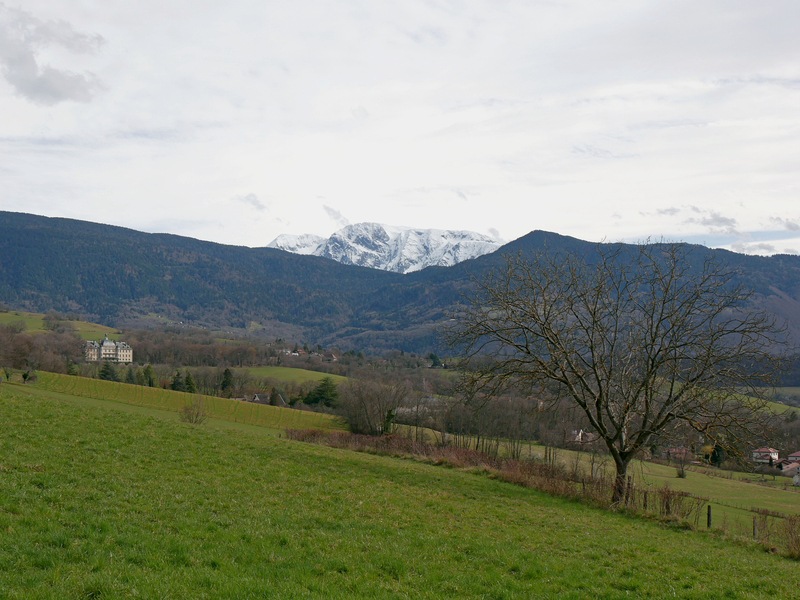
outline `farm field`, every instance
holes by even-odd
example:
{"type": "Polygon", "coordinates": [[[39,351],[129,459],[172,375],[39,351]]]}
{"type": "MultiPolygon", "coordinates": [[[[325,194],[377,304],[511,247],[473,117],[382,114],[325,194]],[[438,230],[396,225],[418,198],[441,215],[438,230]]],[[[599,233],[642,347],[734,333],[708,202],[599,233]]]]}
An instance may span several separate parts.
{"type": "Polygon", "coordinates": [[[0,385],[0,419],[5,435],[0,438],[0,526],[4,542],[0,548],[0,597],[17,599],[106,598],[587,598],[789,598],[798,595],[797,563],[746,544],[735,544],[708,533],[687,531],[582,506],[468,472],[397,459],[313,446],[235,431],[224,431],[18,394],[12,386],[0,385]]]}
{"type": "MultiPolygon", "coordinates": [[[[11,384],[18,394],[65,402],[79,406],[111,410],[174,422],[180,422],[180,413],[172,411],[159,409],[116,401],[61,393],[28,385],[11,384]]],[[[205,423],[208,427],[219,429],[230,429],[262,435],[278,437],[283,435],[284,430],[210,417],[205,423]]]]}
{"type": "Polygon", "coordinates": [[[310,381],[317,382],[325,377],[329,377],[337,384],[346,381],[347,377],[303,369],[275,366],[260,366],[258,367],[249,367],[244,369],[252,376],[262,378],[270,378],[282,382],[288,382],[293,381],[301,384],[310,381]]]}
{"type": "MultiPolygon", "coordinates": [[[[731,472],[731,479],[711,476],[694,470],[687,470],[686,478],[677,478],[675,467],[636,460],[629,471],[638,486],[644,488],[659,488],[665,486],[710,499],[715,526],[745,533],[752,523],[754,509],[775,511],[786,514],[800,514],[800,493],[768,485],[758,485],[756,475],[731,472]]],[[[140,413],[176,421],[180,409],[190,395],[180,392],[42,372],[35,387],[23,386],[20,391],[40,390],[63,395],[60,399],[86,404],[86,400],[96,399],[101,407],[103,402],[111,402],[139,408],[140,413]]],[[[210,424],[219,428],[233,427],[257,433],[275,435],[286,428],[301,429],[345,429],[344,425],[332,416],[205,396],[204,402],[213,420],[210,424]]],[[[568,466],[579,460],[588,470],[588,455],[566,450],[558,450],[558,460],[568,466]]],[[[545,448],[531,443],[527,452],[528,456],[543,457],[545,448]]],[[[605,468],[614,470],[609,461],[605,468]]]]}
{"type": "Polygon", "coordinates": [[[245,402],[231,399],[196,395],[168,390],[53,373],[39,372],[36,388],[77,396],[113,401],[178,413],[188,400],[195,396],[202,398],[203,404],[210,417],[222,420],[274,429],[298,428],[343,429],[344,425],[330,415],[309,412],[245,402]]]}
{"type": "MultiPolygon", "coordinates": [[[[760,482],[761,475],[728,471],[717,471],[721,476],[706,474],[714,471],[710,468],[687,468],[685,478],[677,477],[675,465],[671,465],[635,460],[631,465],[628,473],[640,489],[657,489],[667,486],[675,490],[710,499],[715,527],[723,526],[728,529],[745,531],[752,527],[753,509],[774,511],[786,514],[800,514],[800,488],[790,487],[786,489],[777,482],[767,481],[766,485],[760,482]]],[[[558,448],[556,461],[570,469],[577,462],[584,471],[590,472],[590,454],[558,448]]],[[[523,447],[523,456],[544,460],[545,446],[531,443],[523,447]]],[[[607,456],[602,466],[608,474],[614,473],[614,466],[607,456]]],[[[409,427],[399,426],[399,435],[412,435],[409,427]]],[[[426,441],[434,444],[436,436],[430,431],[426,441]]],[[[777,477],[778,481],[790,483],[792,479],[777,477]]]]}
{"type": "MultiPolygon", "coordinates": [[[[0,324],[8,324],[21,321],[25,323],[27,333],[42,333],[46,331],[43,326],[43,317],[46,315],[39,313],[31,313],[20,311],[10,311],[4,313],[0,311],[0,324]]],[[[78,335],[85,340],[101,340],[106,334],[112,339],[119,340],[121,333],[116,329],[99,324],[82,321],[70,321],[78,335]]]]}

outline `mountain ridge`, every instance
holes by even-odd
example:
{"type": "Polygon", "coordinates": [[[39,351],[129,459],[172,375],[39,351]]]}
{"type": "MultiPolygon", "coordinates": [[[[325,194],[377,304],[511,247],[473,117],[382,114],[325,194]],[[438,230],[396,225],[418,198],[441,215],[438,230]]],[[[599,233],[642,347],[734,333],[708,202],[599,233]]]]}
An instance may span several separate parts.
{"type": "MultiPolygon", "coordinates": [[[[0,300],[18,309],[45,313],[49,308],[80,313],[98,322],[119,327],[152,325],[161,317],[190,325],[221,329],[253,330],[254,325],[264,336],[281,337],[374,352],[392,349],[423,352],[437,349],[437,328],[448,320],[480,277],[504,264],[504,254],[530,254],[546,249],[590,255],[599,245],[554,233],[536,230],[501,247],[497,251],[447,267],[435,266],[405,274],[339,263],[322,257],[293,254],[276,249],[224,245],[171,234],[150,234],[116,226],[18,213],[0,212],[0,300]]],[[[726,261],[755,293],[755,305],[777,315],[800,338],[800,256],[757,257],[693,246],[698,261],[712,254],[726,261]]]]}
{"type": "Polygon", "coordinates": [[[377,223],[366,222],[346,226],[335,232],[327,239],[311,234],[298,235],[282,234],[269,243],[267,247],[280,249],[297,254],[321,256],[348,265],[355,265],[406,274],[432,266],[450,266],[494,251],[501,247],[501,243],[485,235],[470,231],[456,230],[422,229],[407,227],[389,226],[377,223]]]}

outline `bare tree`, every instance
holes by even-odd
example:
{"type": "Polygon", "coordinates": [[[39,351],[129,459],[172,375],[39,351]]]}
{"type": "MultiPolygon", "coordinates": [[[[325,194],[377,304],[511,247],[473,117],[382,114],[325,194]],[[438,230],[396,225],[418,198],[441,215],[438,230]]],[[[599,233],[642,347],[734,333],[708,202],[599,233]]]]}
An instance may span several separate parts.
{"type": "Polygon", "coordinates": [[[340,386],[339,401],[339,406],[342,416],[348,423],[353,432],[374,435],[382,435],[391,433],[394,419],[397,410],[405,403],[410,391],[409,386],[404,383],[381,383],[376,381],[359,379],[350,379],[340,386]]]}
{"type": "Polygon", "coordinates": [[[449,345],[464,355],[465,390],[491,398],[512,387],[556,400],[566,399],[581,409],[610,452],[616,467],[615,503],[624,497],[627,468],[632,459],[656,437],[678,424],[686,424],[710,441],[738,448],[752,434],[762,435],[768,415],[760,386],[770,381],[779,363],[773,352],[782,329],[767,315],[742,309],[750,295],[735,279],[735,274],[712,257],[699,256],[684,245],[663,243],[634,246],[604,244],[588,255],[540,253],[529,260],[520,255],[507,258],[507,264],[480,282],[476,294],[445,333],[449,345]]]}

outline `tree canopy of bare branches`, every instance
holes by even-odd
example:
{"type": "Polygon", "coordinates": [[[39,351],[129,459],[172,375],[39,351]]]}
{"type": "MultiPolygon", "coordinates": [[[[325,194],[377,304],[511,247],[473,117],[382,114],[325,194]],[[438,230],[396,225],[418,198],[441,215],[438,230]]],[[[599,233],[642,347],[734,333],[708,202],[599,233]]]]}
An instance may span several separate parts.
{"type": "Polygon", "coordinates": [[[466,389],[490,398],[511,387],[552,399],[567,399],[582,410],[611,453],[618,477],[613,500],[621,500],[629,463],[644,447],[674,426],[690,426],[712,443],[733,447],[751,435],[763,435],[768,416],[761,386],[770,382],[780,363],[774,351],[783,331],[769,315],[744,309],[750,293],[735,282],[735,274],[713,257],[702,258],[684,244],[659,243],[634,246],[600,244],[596,253],[585,257],[543,252],[529,259],[520,255],[507,257],[506,265],[478,283],[478,291],[445,334],[448,343],[464,357],[466,389]]]}
{"type": "Polygon", "coordinates": [[[410,387],[404,382],[383,382],[358,379],[350,379],[341,386],[339,408],[342,415],[354,433],[362,433],[370,435],[385,435],[392,433],[392,423],[397,411],[406,401],[410,393],[410,387]]]}

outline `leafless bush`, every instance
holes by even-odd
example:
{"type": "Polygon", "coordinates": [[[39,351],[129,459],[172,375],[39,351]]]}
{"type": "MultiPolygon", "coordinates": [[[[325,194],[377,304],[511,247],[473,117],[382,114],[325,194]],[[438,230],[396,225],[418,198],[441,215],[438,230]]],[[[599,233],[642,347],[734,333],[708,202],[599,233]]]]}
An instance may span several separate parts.
{"type": "Polygon", "coordinates": [[[800,559],[800,515],[793,515],[785,518],[783,524],[784,541],[787,554],[790,558],[796,559],[800,559]]]}
{"type": "Polygon", "coordinates": [[[181,421],[198,425],[204,424],[208,418],[208,414],[204,406],[203,400],[201,396],[191,396],[189,400],[182,407],[180,415],[181,421]]]}

